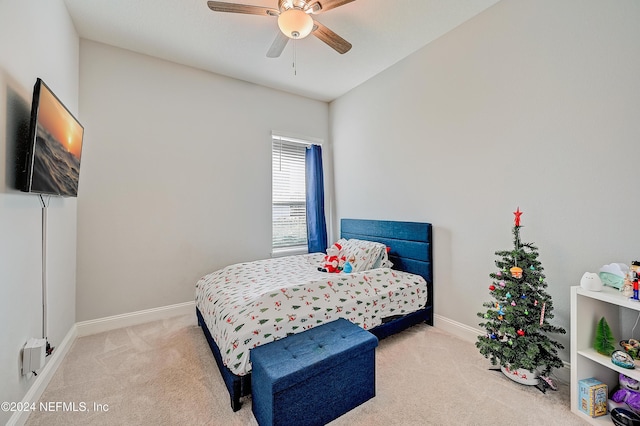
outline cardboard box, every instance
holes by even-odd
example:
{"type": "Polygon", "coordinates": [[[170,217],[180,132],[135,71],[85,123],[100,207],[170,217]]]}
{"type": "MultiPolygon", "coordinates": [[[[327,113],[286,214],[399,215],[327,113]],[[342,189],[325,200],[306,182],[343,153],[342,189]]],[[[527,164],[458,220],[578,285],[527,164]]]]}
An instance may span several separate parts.
{"type": "Polygon", "coordinates": [[[607,410],[608,390],[607,385],[594,378],[580,380],[578,383],[579,390],[578,391],[579,398],[578,403],[580,411],[592,417],[599,417],[607,414],[607,410]]]}

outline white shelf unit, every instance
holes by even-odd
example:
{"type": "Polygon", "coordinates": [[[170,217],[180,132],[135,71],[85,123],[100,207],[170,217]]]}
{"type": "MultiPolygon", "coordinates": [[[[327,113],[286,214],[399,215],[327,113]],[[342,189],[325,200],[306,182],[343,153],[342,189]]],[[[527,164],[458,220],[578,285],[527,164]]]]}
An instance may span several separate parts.
{"type": "Polygon", "coordinates": [[[622,310],[628,309],[640,312],[640,302],[625,298],[618,290],[605,286],[602,291],[597,292],[585,290],[579,286],[573,286],[571,290],[571,408],[572,412],[594,425],[612,425],[610,415],[593,418],[584,414],[578,407],[578,381],[593,377],[607,384],[610,392],[618,383],[618,372],[640,381],[640,363],[636,360],[636,369],[627,369],[619,367],[612,363],[610,357],[599,354],[593,348],[593,344],[596,327],[600,319],[604,316],[614,335],[616,349],[621,349],[618,344],[619,340],[623,340],[621,324],[621,318],[622,310]]]}

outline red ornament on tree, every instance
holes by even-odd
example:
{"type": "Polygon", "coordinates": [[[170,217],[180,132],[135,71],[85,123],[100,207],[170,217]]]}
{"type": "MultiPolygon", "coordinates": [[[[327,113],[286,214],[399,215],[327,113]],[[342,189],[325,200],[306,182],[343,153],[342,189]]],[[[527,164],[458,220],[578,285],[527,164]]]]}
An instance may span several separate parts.
{"type": "Polygon", "coordinates": [[[520,328],[517,332],[518,336],[524,336],[525,334],[525,332],[521,329],[520,328]]]}
{"type": "Polygon", "coordinates": [[[495,286],[494,285],[490,285],[489,288],[490,291],[494,291],[495,290],[495,286]]]}

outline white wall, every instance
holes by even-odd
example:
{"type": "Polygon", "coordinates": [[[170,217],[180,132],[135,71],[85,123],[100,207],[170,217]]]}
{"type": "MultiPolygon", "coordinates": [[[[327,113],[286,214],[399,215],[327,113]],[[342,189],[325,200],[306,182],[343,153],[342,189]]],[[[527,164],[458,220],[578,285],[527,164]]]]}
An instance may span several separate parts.
{"type": "MultiPolygon", "coordinates": [[[[46,1],[3,0],[0,4],[0,112],[0,401],[20,402],[33,382],[33,377],[20,376],[21,349],[29,337],[41,337],[42,329],[41,264],[42,260],[41,207],[39,197],[18,192],[14,188],[14,165],[17,140],[24,137],[28,128],[33,86],[37,77],[42,78],[71,111],[78,114],[78,70],[79,40],[62,0],[46,1]]],[[[76,216],[76,199],[52,198],[48,210],[48,331],[49,340],[54,347],[59,344],[75,322],[76,216]]],[[[0,423],[4,424],[12,413],[0,411],[0,423]]]]}
{"type": "MultiPolygon", "coordinates": [[[[494,271],[495,251],[512,248],[513,210],[522,209],[522,241],[537,243],[555,306],[553,322],[570,330],[569,286],[577,285],[584,271],[596,271],[605,263],[639,260],[638,194],[640,142],[640,1],[622,0],[613,3],[596,0],[543,0],[532,2],[504,0],[329,105],[331,136],[334,146],[337,217],[430,221],[434,224],[435,313],[477,329],[482,301],[489,301],[489,273],[494,271]]],[[[569,335],[558,338],[567,348],[561,355],[567,362],[569,335]]]]}
{"type": "MultiPolygon", "coordinates": [[[[86,130],[78,213],[78,265],[77,310],[79,321],[125,313],[194,300],[195,281],[201,276],[231,263],[269,257],[271,250],[271,131],[276,130],[328,140],[328,104],[284,93],[82,39],[80,46],[80,105],[86,130]]],[[[326,142],[323,148],[325,158],[331,158],[330,147],[326,142]]]]}

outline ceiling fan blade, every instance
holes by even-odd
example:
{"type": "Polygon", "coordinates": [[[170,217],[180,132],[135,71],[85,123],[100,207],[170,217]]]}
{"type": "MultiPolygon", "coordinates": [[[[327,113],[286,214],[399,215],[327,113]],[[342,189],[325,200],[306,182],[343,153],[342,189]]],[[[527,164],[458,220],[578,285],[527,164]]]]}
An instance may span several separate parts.
{"type": "Polygon", "coordinates": [[[319,0],[310,4],[305,10],[312,12],[311,13],[315,14],[336,8],[356,0],[319,0]]]}
{"type": "Polygon", "coordinates": [[[352,47],[351,43],[350,43],[322,24],[314,20],[314,29],[312,30],[312,34],[325,43],[341,54],[348,52],[352,47]]]}
{"type": "Polygon", "coordinates": [[[242,4],[222,2],[218,1],[208,1],[207,4],[210,9],[217,12],[225,12],[238,13],[259,15],[270,16],[278,16],[280,12],[276,9],[259,6],[246,5],[242,4]]]}
{"type": "Polygon", "coordinates": [[[267,53],[267,57],[272,58],[276,58],[280,56],[288,42],[289,38],[280,31],[278,31],[275,39],[274,40],[267,53]]]}

